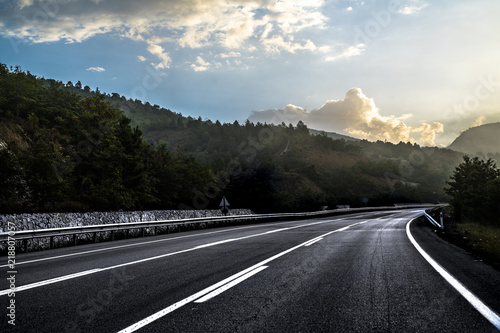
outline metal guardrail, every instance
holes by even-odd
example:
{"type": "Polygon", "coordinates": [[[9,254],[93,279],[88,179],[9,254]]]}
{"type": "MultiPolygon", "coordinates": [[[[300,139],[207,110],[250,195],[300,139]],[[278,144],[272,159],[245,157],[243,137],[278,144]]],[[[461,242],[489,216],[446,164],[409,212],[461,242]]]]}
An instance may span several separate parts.
{"type": "Polygon", "coordinates": [[[255,223],[318,217],[323,216],[330,216],[360,212],[366,212],[386,210],[396,210],[410,208],[425,208],[434,207],[435,205],[429,204],[427,205],[416,205],[381,207],[349,208],[302,213],[258,214],[260,215],[243,215],[216,217],[195,218],[174,220],[166,220],[122,223],[82,226],[55,228],[32,230],[23,230],[12,232],[0,232],[0,242],[13,242],[23,241],[24,252],[28,252],[28,240],[38,238],[50,238],[50,248],[54,248],[54,237],[63,236],[73,236],[73,244],[77,246],[78,235],[87,234],[93,234],[93,242],[97,242],[97,234],[104,232],[111,232],[111,240],[114,240],[116,232],[125,230],[127,239],[129,230],[140,229],[144,237],[147,229],[153,229],[153,235],[156,235],[159,227],[167,227],[167,233],[169,233],[171,225],[180,228],[199,229],[203,224],[205,228],[212,227],[250,223],[255,223]]]}
{"type": "MultiPolygon", "coordinates": [[[[436,227],[442,229],[440,230],[444,230],[444,226],[443,215],[442,211],[440,211],[440,215],[439,222],[435,220],[432,216],[425,211],[424,214],[428,221],[436,227]]],[[[431,211],[443,208],[444,207],[449,206],[447,205],[441,205],[438,207],[436,207],[431,210],[431,211]]]]}

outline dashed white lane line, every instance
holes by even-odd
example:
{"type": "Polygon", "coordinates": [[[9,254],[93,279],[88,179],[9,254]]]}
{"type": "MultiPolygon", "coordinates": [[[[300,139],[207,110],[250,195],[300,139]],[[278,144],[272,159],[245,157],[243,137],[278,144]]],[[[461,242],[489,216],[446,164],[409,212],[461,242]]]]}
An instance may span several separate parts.
{"type": "Polygon", "coordinates": [[[414,219],[412,219],[407,223],[406,228],[406,232],[409,239],[414,246],[418,251],[431,266],[454,288],[478,311],[492,324],[498,329],[500,330],[500,316],[479,299],[478,297],[469,290],[459,281],[440,265],[429,255],[424,251],[416,241],[412,235],[410,229],[410,225],[414,219]]]}
{"type": "MultiPolygon", "coordinates": [[[[355,225],[366,223],[366,221],[352,224],[342,228],[328,232],[320,236],[307,241],[288,249],[273,256],[242,271],[207,288],[165,308],[141,320],[118,332],[119,333],[131,333],[159,319],[172,312],[189,303],[197,300],[202,301],[208,300],[208,294],[215,290],[220,290],[222,292],[232,287],[233,286],[226,287],[225,285],[237,280],[246,276],[245,279],[267,268],[266,264],[299,248],[305,246],[310,245],[311,241],[319,240],[331,234],[346,230],[355,225]],[[207,299],[205,299],[204,295],[207,295],[207,299]]],[[[215,297],[214,293],[210,298],[215,297]]],[[[243,279],[237,283],[240,283],[243,279]]]]}

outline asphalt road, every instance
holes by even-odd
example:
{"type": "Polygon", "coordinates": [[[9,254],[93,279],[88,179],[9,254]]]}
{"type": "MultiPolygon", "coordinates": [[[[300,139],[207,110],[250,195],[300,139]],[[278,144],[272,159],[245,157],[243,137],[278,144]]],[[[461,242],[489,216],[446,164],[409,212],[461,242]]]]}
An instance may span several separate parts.
{"type": "MultiPolygon", "coordinates": [[[[17,289],[15,297],[9,297],[7,257],[0,257],[0,268],[3,275],[0,294],[1,310],[0,332],[340,332],[498,332],[497,328],[478,311],[429,264],[410,241],[407,231],[407,223],[423,212],[416,210],[365,213],[297,221],[261,224],[196,231],[88,245],[17,255],[15,282],[17,289]],[[15,326],[9,324],[7,305],[15,298],[15,326]]],[[[466,252],[439,239],[425,223],[414,219],[409,230],[418,244],[445,269],[494,312],[500,313],[500,272],[481,262],[466,252]]]]}

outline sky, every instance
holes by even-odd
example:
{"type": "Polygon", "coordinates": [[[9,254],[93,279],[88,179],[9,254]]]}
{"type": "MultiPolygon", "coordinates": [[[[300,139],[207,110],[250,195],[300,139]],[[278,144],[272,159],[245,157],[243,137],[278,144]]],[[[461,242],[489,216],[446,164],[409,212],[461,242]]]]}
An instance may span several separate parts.
{"type": "Polygon", "coordinates": [[[369,140],[407,141],[429,146],[447,146],[463,131],[473,126],[500,121],[500,0],[445,0],[437,1],[413,0],[360,1],[356,0],[150,0],[0,0],[0,62],[29,71],[37,76],[86,85],[101,92],[114,93],[160,106],[192,117],[224,122],[245,121],[294,124],[301,120],[311,128],[335,132],[369,140]]]}

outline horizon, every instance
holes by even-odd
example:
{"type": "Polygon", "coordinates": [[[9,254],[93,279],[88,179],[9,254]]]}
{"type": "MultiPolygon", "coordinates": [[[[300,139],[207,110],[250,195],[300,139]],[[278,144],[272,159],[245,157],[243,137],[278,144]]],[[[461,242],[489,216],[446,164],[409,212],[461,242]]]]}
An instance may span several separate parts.
{"type": "Polygon", "coordinates": [[[448,146],[461,132],[478,125],[500,121],[500,61],[497,57],[500,45],[491,42],[500,26],[496,17],[500,4],[484,0],[472,3],[464,1],[444,1],[437,4],[418,0],[365,2],[352,0],[342,1],[224,1],[212,0],[201,3],[189,1],[145,1],[138,5],[131,1],[123,1],[118,4],[105,0],[83,1],[54,0],[47,2],[34,0],[0,2],[0,62],[29,71],[35,75],[64,82],[81,83],[104,92],[155,104],[187,116],[224,122],[245,121],[276,123],[284,122],[295,124],[301,119],[309,128],[375,141],[410,142],[431,146],[448,146]]]}

